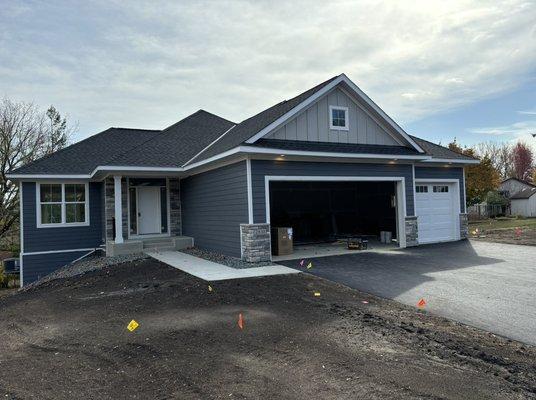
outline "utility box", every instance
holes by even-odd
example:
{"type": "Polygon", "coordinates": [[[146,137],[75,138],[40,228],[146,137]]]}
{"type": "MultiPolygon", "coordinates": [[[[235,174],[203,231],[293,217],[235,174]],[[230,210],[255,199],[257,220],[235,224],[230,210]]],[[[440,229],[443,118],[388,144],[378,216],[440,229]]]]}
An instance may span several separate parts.
{"type": "Polygon", "coordinates": [[[277,256],[288,255],[293,254],[293,229],[290,227],[272,227],[271,232],[272,254],[277,256]]]}

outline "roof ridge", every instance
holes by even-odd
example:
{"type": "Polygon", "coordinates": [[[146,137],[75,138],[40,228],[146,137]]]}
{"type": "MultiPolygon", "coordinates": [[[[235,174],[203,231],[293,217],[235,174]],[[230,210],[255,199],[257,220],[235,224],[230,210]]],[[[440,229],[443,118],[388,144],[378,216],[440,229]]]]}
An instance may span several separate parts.
{"type": "Polygon", "coordinates": [[[162,130],[157,134],[143,142],[133,147],[122,152],[116,154],[111,158],[107,162],[109,163],[139,148],[149,142],[153,140],[157,140],[165,135],[170,132],[172,128],[176,127],[179,125],[184,123],[189,120],[194,118],[201,113],[205,113],[226,121],[233,123],[215,114],[206,111],[200,108],[199,110],[185,117],[173,124],[166,128],[162,130]]]}

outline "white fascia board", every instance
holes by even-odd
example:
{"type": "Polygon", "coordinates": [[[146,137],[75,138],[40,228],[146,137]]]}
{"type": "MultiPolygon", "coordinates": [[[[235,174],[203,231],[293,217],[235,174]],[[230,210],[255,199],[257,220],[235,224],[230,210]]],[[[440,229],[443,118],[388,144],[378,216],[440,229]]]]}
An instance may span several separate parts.
{"type": "Polygon", "coordinates": [[[29,175],[23,174],[6,174],[7,178],[15,180],[42,179],[90,179],[91,175],[84,174],[76,175],[72,175],[64,174],[66,175],[56,174],[27,174],[29,175]]]}
{"type": "Polygon", "coordinates": [[[264,136],[276,127],[280,125],[289,119],[321,97],[332,89],[341,82],[343,81],[344,77],[342,74],[330,83],[320,90],[312,95],[301,103],[279,118],[264,128],[245,142],[250,144],[255,142],[264,136]]]}
{"type": "Polygon", "coordinates": [[[472,160],[452,159],[431,158],[427,160],[422,161],[428,163],[443,163],[462,164],[479,164],[481,160],[472,160]]]}
{"type": "Polygon", "coordinates": [[[373,159],[406,160],[411,160],[424,161],[429,159],[432,157],[425,155],[400,155],[357,153],[350,153],[318,152],[310,151],[288,150],[261,148],[253,146],[241,146],[239,151],[246,153],[269,154],[303,156],[321,157],[340,158],[356,158],[373,159]]]}

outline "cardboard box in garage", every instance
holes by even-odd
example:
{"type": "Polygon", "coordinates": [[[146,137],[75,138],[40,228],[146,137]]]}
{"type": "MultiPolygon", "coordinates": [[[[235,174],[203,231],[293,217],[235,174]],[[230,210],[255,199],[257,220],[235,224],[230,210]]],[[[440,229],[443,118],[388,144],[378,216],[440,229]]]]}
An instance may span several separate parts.
{"type": "Polygon", "coordinates": [[[272,254],[277,256],[278,255],[287,255],[292,254],[293,250],[293,229],[290,227],[272,227],[271,232],[272,254]]]}

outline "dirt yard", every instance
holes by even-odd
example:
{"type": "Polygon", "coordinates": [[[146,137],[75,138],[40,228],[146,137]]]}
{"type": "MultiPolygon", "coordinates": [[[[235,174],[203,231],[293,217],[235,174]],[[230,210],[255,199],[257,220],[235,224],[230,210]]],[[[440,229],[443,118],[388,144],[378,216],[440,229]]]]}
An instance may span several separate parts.
{"type": "Polygon", "coordinates": [[[536,349],[406,307],[391,301],[383,300],[304,274],[213,283],[210,293],[206,283],[150,259],[105,268],[76,278],[52,281],[27,291],[0,299],[0,397],[8,399],[108,399],[407,399],[536,399],[536,349]],[[139,322],[139,328],[131,333],[125,328],[132,318],[139,322]],[[243,331],[237,325],[239,312],[243,314],[243,331]]]}
{"type": "Polygon", "coordinates": [[[525,245],[529,245],[536,246],[536,218],[527,218],[523,219],[509,218],[498,218],[483,221],[471,222],[469,226],[469,234],[471,239],[501,243],[525,245]]]}

